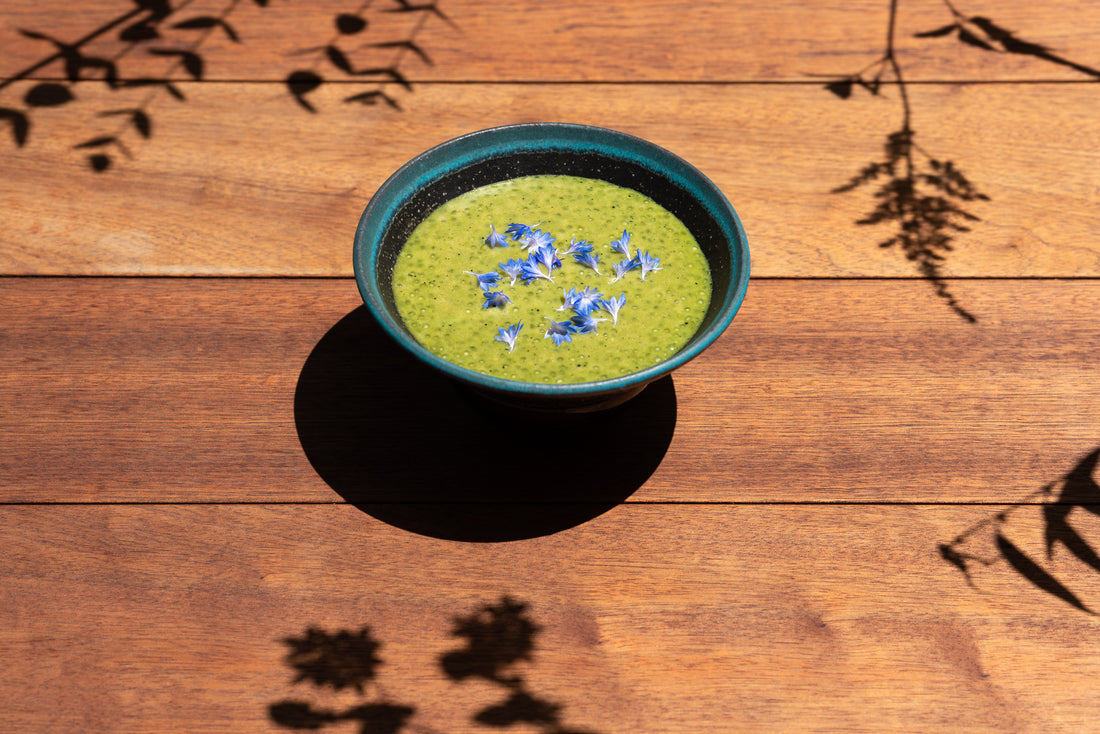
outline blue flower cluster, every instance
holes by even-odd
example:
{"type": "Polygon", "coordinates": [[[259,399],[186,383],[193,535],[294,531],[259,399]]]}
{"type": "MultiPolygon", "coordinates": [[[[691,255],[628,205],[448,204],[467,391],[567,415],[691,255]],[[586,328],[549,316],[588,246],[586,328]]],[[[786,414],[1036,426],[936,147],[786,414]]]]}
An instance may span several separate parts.
{"type": "MultiPolygon", "coordinates": [[[[491,248],[509,246],[508,237],[528,253],[526,258],[511,258],[497,265],[514,286],[519,279],[527,286],[540,279],[554,282],[555,271],[562,267],[562,258],[571,255],[575,262],[601,274],[598,268],[600,256],[586,240],[572,239],[566,249],[560,251],[554,245],[556,238],[534,225],[511,223],[502,235],[491,223],[490,232],[483,242],[491,248]]],[[[607,297],[594,288],[586,287],[579,291],[575,288],[563,289],[563,302],[558,311],[572,311],[572,316],[562,322],[546,316],[550,324],[543,336],[558,345],[572,341],[573,335],[595,333],[599,322],[611,321],[616,327],[620,309],[625,305],[625,292],[617,297],[607,297]],[[593,314],[605,311],[611,318],[598,318],[593,314]]],[[[617,282],[628,272],[638,268],[642,281],[648,273],[661,269],[659,259],[639,250],[632,257],[630,253],[630,233],[624,229],[623,236],[609,244],[611,251],[625,258],[611,265],[616,275],[610,282],[617,282]]],[[[512,302],[508,295],[497,289],[503,287],[501,275],[496,270],[486,273],[464,272],[475,277],[484,297],[483,308],[503,307],[512,302]]],[[[494,339],[507,345],[510,353],[524,324],[520,322],[499,330],[494,339]]]]}
{"type": "Polygon", "coordinates": [[[644,254],[639,249],[631,258],[629,244],[631,235],[624,229],[622,237],[610,244],[612,250],[623,255],[626,258],[612,265],[615,275],[611,282],[619,281],[626,273],[639,268],[641,280],[645,280],[646,274],[653,271],[664,269],[659,267],[659,258],[651,256],[647,250],[644,254]]]}

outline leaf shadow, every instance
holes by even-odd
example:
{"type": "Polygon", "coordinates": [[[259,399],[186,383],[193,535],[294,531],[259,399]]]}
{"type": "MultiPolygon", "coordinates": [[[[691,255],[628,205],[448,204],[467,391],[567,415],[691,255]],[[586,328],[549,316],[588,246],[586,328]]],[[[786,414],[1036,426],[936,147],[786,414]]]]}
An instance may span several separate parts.
{"type": "MultiPolygon", "coordinates": [[[[0,99],[0,130],[6,128],[16,148],[26,146],[36,128],[33,117],[38,110],[79,105],[78,87],[99,81],[112,91],[137,88],[148,90],[145,99],[122,110],[100,111],[98,118],[117,117],[112,130],[94,129],[70,147],[84,155],[89,168],[98,174],[110,170],[119,157],[130,158],[133,137],[149,140],[154,132],[152,102],[162,91],[181,103],[188,100],[177,81],[178,71],[190,82],[204,83],[209,62],[201,47],[213,33],[243,46],[246,41],[231,14],[241,6],[240,0],[226,0],[221,11],[188,11],[189,2],[174,4],[166,0],[133,0],[117,15],[70,42],[43,30],[16,29],[27,40],[49,45],[40,59],[0,80],[0,98],[14,83],[37,80],[39,73],[60,61],[65,78],[39,80],[25,92],[19,102],[0,99]],[[113,34],[125,46],[114,56],[89,52],[93,42],[113,34]],[[164,59],[168,66],[150,75],[133,58],[143,51],[142,59],[164,59]]],[[[341,49],[341,40],[363,33],[371,26],[366,15],[372,3],[364,3],[355,13],[341,12],[333,17],[333,39],[308,51],[317,57],[314,65],[328,63],[330,72],[345,75],[355,93],[345,97],[343,103],[370,107],[382,103],[399,112],[401,106],[389,87],[395,85],[410,93],[413,88],[401,68],[409,55],[431,65],[430,55],[415,40],[429,18],[434,16],[453,26],[453,21],[434,3],[411,3],[395,0],[395,6],[376,11],[408,13],[417,19],[413,27],[398,38],[383,37],[359,46],[391,51],[389,59],[357,70],[354,65],[354,50],[341,49]]],[[[332,80],[310,68],[292,71],[281,81],[292,99],[305,111],[315,113],[319,110],[307,95],[332,80]]],[[[269,8],[268,0],[252,0],[260,8],[269,8]]]]}
{"type": "Polygon", "coordinates": [[[380,327],[363,305],[343,317],[315,346],[300,372],[294,400],[294,419],[302,449],[321,478],[346,501],[375,518],[399,528],[434,537],[473,542],[499,542],[547,535],[587,522],[625,501],[658,467],[671,442],[677,417],[673,378],[664,377],[621,406],[596,413],[550,414],[512,409],[472,393],[405,353],[380,327]],[[578,440],[589,443],[591,450],[576,450],[578,440]]]}
{"type": "Polygon", "coordinates": [[[1096,573],[1100,573],[1100,556],[1094,547],[1068,520],[1073,513],[1080,512],[1100,516],[1100,488],[1095,475],[1100,456],[1100,447],[1086,455],[1064,476],[966,529],[949,542],[939,544],[940,557],[961,572],[970,586],[977,589],[973,572],[978,567],[990,567],[1002,562],[1034,587],[1089,615],[1095,616],[1099,613],[1043,564],[1052,560],[1059,547],[1096,573]],[[1037,559],[1009,539],[1005,528],[1013,515],[1025,509],[1040,508],[1045,559],[1037,559]],[[984,531],[992,532],[993,538],[991,547],[982,551],[970,550],[966,543],[984,531]]]}
{"type": "MultiPolygon", "coordinates": [[[[978,320],[951,293],[942,272],[942,268],[958,234],[970,232],[969,223],[982,221],[963,206],[976,201],[988,201],[989,197],[979,192],[953,161],[932,157],[915,144],[914,111],[903,69],[895,48],[899,0],[888,0],[889,13],[886,46],[880,58],[856,73],[831,78],[824,88],[839,99],[850,99],[854,91],[863,90],[877,97],[888,82],[897,90],[902,110],[902,124],[900,129],[887,135],[884,158],[868,164],[845,184],[833,189],[833,193],[849,192],[875,181],[882,181],[873,194],[876,204],[868,215],[856,221],[859,226],[891,224],[896,232],[878,244],[883,248],[897,248],[933,286],[937,295],[960,317],[972,323],[978,320]]],[[[1100,81],[1100,70],[1066,59],[1044,46],[1025,40],[987,17],[964,15],[948,0],[943,2],[953,19],[951,23],[929,30],[913,33],[915,38],[936,39],[952,36],[966,46],[988,52],[1023,55],[1066,67],[1100,81]]]]}
{"type": "Polygon", "coordinates": [[[897,248],[933,286],[937,294],[959,316],[972,323],[977,321],[976,317],[964,308],[950,291],[942,273],[942,266],[954,246],[953,242],[957,234],[971,231],[968,223],[980,221],[978,217],[963,207],[963,202],[988,201],[989,197],[978,191],[952,161],[938,159],[923,152],[914,142],[914,131],[907,127],[887,135],[882,159],[868,164],[845,184],[833,189],[833,193],[844,193],[874,182],[881,182],[873,194],[876,204],[872,211],[855,223],[860,226],[892,224],[896,232],[878,244],[879,248],[897,248]]]}
{"type": "Polygon", "coordinates": [[[1029,56],[1036,59],[1065,67],[1100,80],[1100,69],[1068,59],[1046,46],[1026,40],[987,17],[978,15],[968,16],[960,12],[948,2],[948,8],[954,17],[954,22],[931,30],[914,33],[915,38],[940,38],[952,36],[965,46],[988,52],[1029,56]]]}

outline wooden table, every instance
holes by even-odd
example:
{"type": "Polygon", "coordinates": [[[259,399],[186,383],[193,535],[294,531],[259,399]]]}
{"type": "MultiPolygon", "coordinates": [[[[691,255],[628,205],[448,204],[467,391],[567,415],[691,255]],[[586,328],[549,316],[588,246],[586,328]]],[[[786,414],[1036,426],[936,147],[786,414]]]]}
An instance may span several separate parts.
{"type": "Polygon", "coordinates": [[[656,3],[475,0],[340,2],[8,0],[0,12],[0,197],[4,218],[0,234],[0,730],[7,732],[714,732],[1100,732],[1100,488],[1097,484],[1100,338],[1100,13],[1070,0],[884,0],[656,3]],[[500,455],[522,444],[566,446],[561,424],[501,421],[396,350],[365,312],[352,279],[351,234],[372,192],[403,162],[444,139],[493,125],[541,119],[601,125],[644,137],[692,161],[728,194],[749,232],[754,274],[743,309],[714,347],[616,412],[579,419],[601,450],[577,461],[583,481],[500,455]]]}

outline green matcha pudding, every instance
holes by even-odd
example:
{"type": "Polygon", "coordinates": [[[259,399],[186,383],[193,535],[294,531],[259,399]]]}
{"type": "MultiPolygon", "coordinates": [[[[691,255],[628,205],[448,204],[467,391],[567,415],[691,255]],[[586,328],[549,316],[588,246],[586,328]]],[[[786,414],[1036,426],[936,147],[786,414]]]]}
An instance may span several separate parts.
{"type": "Polygon", "coordinates": [[[711,277],[706,259],[689,230],[672,214],[639,192],[596,179],[542,174],[508,180],[478,188],[443,204],[417,226],[397,257],[393,275],[394,298],[404,324],[419,343],[443,359],[463,367],[503,379],[541,383],[581,383],[617,377],[648,368],[671,357],[689,341],[702,322],[710,301],[711,277]]]}

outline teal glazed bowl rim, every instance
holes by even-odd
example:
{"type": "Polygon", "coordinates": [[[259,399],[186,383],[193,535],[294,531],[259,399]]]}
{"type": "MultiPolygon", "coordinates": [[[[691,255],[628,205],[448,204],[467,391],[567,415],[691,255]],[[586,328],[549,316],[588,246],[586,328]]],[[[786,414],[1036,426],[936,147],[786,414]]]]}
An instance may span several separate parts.
{"type": "Polygon", "coordinates": [[[394,172],[376,191],[360,217],[354,238],[353,263],[358,288],[368,310],[392,339],[423,363],[493,398],[522,407],[555,410],[596,410],[620,403],[700,354],[724,332],[739,308],[748,289],[750,262],[747,239],[739,217],[721,190],[693,165],[676,155],[641,138],[605,128],[568,123],[542,122],[493,127],[456,137],[419,154],[394,172]],[[442,203],[480,186],[511,178],[544,174],[562,174],[597,178],[640,191],[680,218],[694,235],[707,258],[712,277],[711,304],[699,329],[683,348],[664,361],[637,372],[598,381],[559,384],[516,381],[484,374],[446,361],[423,347],[403,325],[393,298],[392,274],[397,255],[414,228],[442,203]]]}

